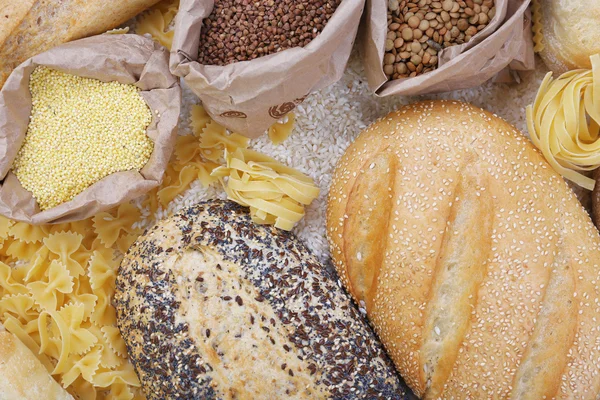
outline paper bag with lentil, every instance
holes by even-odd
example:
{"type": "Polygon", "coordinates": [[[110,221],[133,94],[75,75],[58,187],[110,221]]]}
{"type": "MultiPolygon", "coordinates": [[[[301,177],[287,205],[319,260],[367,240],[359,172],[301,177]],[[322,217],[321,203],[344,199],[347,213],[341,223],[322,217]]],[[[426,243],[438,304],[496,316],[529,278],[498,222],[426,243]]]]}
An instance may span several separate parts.
{"type": "Polygon", "coordinates": [[[175,24],[175,32],[171,57],[171,70],[176,75],[181,76],[199,98],[212,118],[231,130],[250,137],[260,136],[274,123],[296,107],[308,94],[336,82],[342,75],[350,55],[364,6],[364,0],[305,0],[301,1],[281,0],[240,1],[226,0],[182,0],[175,24]]]}
{"type": "Polygon", "coordinates": [[[506,81],[511,79],[513,71],[534,69],[534,57],[530,16],[528,8],[530,0],[367,0],[365,19],[361,29],[361,50],[369,86],[376,95],[382,97],[390,95],[415,95],[444,92],[478,86],[490,79],[506,81]]]}
{"type": "MultiPolygon", "coordinates": [[[[65,44],[33,57],[22,64],[13,71],[0,92],[0,214],[15,220],[34,224],[59,223],[84,219],[141,195],[159,185],[171,155],[176,137],[181,104],[181,95],[178,79],[170,73],[168,64],[169,56],[168,51],[151,40],[138,35],[111,35],[107,34],[83,39],[65,44]],[[32,104],[32,94],[29,87],[33,80],[32,73],[42,71],[56,71],[72,78],[79,77],[95,79],[104,82],[117,82],[137,87],[141,91],[132,90],[133,94],[144,99],[148,107],[146,120],[149,124],[145,132],[152,142],[146,154],[148,160],[139,171],[131,169],[113,173],[92,184],[70,200],[44,210],[30,191],[26,190],[14,172],[15,162],[28,134],[32,104]]],[[[43,157],[51,157],[56,150],[47,145],[43,152],[43,157]]],[[[97,119],[111,118],[100,110],[97,119]]],[[[79,172],[85,177],[90,172],[87,167],[79,172]]],[[[67,144],[57,143],[57,148],[67,144]]],[[[72,133],[78,134],[76,127],[72,133]]]]}

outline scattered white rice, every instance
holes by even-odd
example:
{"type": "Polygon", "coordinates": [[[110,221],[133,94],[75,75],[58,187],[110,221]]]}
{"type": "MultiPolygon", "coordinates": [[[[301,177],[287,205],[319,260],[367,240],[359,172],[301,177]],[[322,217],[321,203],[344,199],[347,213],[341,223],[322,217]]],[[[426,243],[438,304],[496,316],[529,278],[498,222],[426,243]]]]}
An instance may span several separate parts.
{"type": "MultiPolygon", "coordinates": [[[[368,88],[360,60],[355,50],[344,76],[339,82],[317,93],[313,93],[296,110],[296,125],[293,133],[282,145],[274,146],[266,135],[251,142],[251,147],[311,176],[321,189],[321,195],[307,208],[305,217],[293,231],[322,262],[328,262],[329,254],[325,228],[326,218],[326,198],[336,162],[359,133],[371,123],[402,105],[425,99],[439,98],[460,100],[471,103],[495,113],[526,133],[525,107],[532,102],[546,70],[538,59],[536,71],[524,74],[521,84],[495,84],[490,82],[480,87],[438,95],[406,97],[395,96],[382,99],[375,97],[368,88]]],[[[189,190],[170,204],[168,212],[172,212],[200,201],[213,198],[225,198],[223,191],[217,184],[206,190],[199,182],[194,182],[189,190]]],[[[180,126],[180,135],[191,134],[188,120],[190,106],[200,100],[184,85],[184,102],[180,126]]],[[[167,211],[162,211],[159,217],[165,216],[167,211]]]]}

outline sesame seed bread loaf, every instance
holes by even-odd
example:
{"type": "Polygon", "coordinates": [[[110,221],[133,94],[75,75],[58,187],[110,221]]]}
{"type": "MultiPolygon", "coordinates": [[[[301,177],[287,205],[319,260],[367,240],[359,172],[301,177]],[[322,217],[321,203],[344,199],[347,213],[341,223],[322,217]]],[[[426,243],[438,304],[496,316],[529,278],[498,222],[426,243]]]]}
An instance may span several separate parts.
{"type": "Polygon", "coordinates": [[[328,200],[327,229],[333,260],[343,282],[358,302],[363,304],[371,321],[401,375],[418,396],[425,399],[597,399],[600,392],[600,238],[589,217],[561,177],[555,173],[530,142],[511,125],[484,110],[461,102],[433,101],[406,106],[373,124],[350,146],[336,168],[328,200]]]}
{"type": "Polygon", "coordinates": [[[116,298],[119,327],[127,344],[130,356],[149,399],[270,399],[404,399],[409,397],[376,338],[332,274],[322,266],[292,234],[271,227],[253,224],[247,210],[232,202],[212,201],[197,205],[161,222],[142,236],[131,248],[122,263],[117,281],[116,298]]]}
{"type": "Polygon", "coordinates": [[[157,3],[159,0],[21,0],[0,0],[0,90],[14,68],[31,57],[64,43],[85,37],[101,33],[119,26],[145,9],[157,3]]]}
{"type": "Polygon", "coordinates": [[[592,218],[596,226],[600,229],[600,167],[594,171],[594,178],[596,182],[594,189],[591,195],[592,218]]]}
{"type": "Polygon", "coordinates": [[[538,0],[540,4],[539,11],[541,15],[541,43],[542,49],[540,54],[549,69],[558,74],[574,69],[582,68],[591,69],[590,56],[600,53],[600,1],[596,0],[538,0]]]}

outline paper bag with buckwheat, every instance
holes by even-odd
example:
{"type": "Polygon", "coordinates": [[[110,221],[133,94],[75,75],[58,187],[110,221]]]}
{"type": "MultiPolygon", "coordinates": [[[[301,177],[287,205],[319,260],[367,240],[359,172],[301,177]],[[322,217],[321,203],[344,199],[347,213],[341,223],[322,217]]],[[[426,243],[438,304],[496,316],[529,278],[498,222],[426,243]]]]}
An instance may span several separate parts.
{"type": "Polygon", "coordinates": [[[362,39],[361,48],[370,89],[378,96],[383,97],[390,95],[415,95],[444,92],[478,86],[492,78],[498,81],[511,81],[513,76],[510,72],[514,70],[529,70],[534,68],[534,58],[530,14],[528,8],[530,0],[412,0],[367,0],[365,20],[360,35],[362,39]]]}
{"type": "MultiPolygon", "coordinates": [[[[168,51],[151,40],[138,35],[111,35],[107,34],[83,39],[65,44],[33,57],[19,66],[13,71],[0,92],[0,214],[12,219],[33,224],[60,223],[84,219],[141,195],[159,185],[173,149],[180,111],[181,97],[178,80],[169,72],[168,63],[169,56],[168,51]],[[14,171],[15,163],[30,131],[30,115],[34,107],[29,86],[38,67],[75,78],[92,78],[85,80],[103,85],[98,81],[132,85],[131,91],[137,98],[146,113],[147,128],[137,132],[147,142],[147,162],[138,170],[129,169],[109,174],[61,204],[43,209],[31,191],[26,190],[14,171]]],[[[52,157],[64,144],[59,142],[51,143],[43,149],[43,157],[52,157]]],[[[86,165],[81,171],[82,176],[89,172],[88,168],[93,169],[97,165],[86,165]]],[[[50,138],[62,129],[54,129],[44,137],[50,138]]],[[[58,98],[56,107],[49,107],[57,116],[58,103],[64,104],[58,98]]],[[[75,135],[85,134],[84,130],[74,129],[75,135]]],[[[108,118],[100,109],[101,120],[108,118]]],[[[114,132],[118,136],[124,132],[114,132]]]]}
{"type": "Polygon", "coordinates": [[[310,93],[336,82],[342,75],[350,55],[364,6],[364,0],[316,0],[300,2],[282,1],[236,2],[221,1],[213,15],[214,0],[182,0],[176,20],[170,70],[176,75],[181,76],[199,98],[212,118],[229,129],[250,137],[260,136],[273,124],[295,108],[310,93]],[[298,40],[289,33],[303,28],[306,34],[298,40]],[[203,21],[210,15],[214,24],[203,25],[203,21]],[[333,11],[332,5],[340,4],[332,15],[328,10],[333,11]],[[323,11],[327,10],[325,16],[314,16],[323,11]],[[273,21],[270,25],[263,29],[266,21],[273,21]]]}

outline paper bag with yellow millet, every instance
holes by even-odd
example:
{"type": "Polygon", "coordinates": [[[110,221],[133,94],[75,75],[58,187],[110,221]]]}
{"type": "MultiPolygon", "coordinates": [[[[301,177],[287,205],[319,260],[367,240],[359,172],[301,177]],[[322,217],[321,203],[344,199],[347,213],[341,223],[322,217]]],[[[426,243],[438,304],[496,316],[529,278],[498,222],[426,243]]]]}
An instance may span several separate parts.
{"type": "Polygon", "coordinates": [[[212,13],[214,0],[182,0],[176,20],[171,60],[171,71],[182,78],[202,101],[203,105],[213,119],[231,130],[249,137],[257,137],[265,133],[268,128],[295,108],[310,93],[325,87],[341,79],[351,52],[364,6],[364,0],[343,0],[320,34],[304,47],[295,47],[248,61],[242,61],[223,66],[213,65],[203,65],[198,62],[201,31],[204,19],[212,13]]]}
{"type": "MultiPolygon", "coordinates": [[[[367,0],[364,19],[359,34],[365,70],[370,88],[379,98],[391,95],[417,95],[450,91],[478,86],[493,78],[499,81],[512,81],[510,70],[530,70],[534,68],[534,59],[530,12],[528,8],[530,0],[494,0],[496,13],[487,26],[466,43],[445,48],[438,55],[439,60],[437,69],[414,77],[389,80],[383,70],[386,37],[388,32],[388,21],[387,16],[389,0],[367,0]]],[[[421,2],[400,0],[404,4],[415,4],[421,2]]]]}
{"type": "Polygon", "coordinates": [[[84,219],[144,194],[160,184],[172,152],[177,133],[177,126],[181,104],[181,95],[178,79],[171,74],[168,67],[168,51],[151,40],[138,35],[111,35],[107,34],[83,39],[65,44],[33,57],[22,64],[13,71],[0,92],[0,215],[16,220],[33,224],[60,223],[84,219]],[[149,160],[139,172],[133,170],[114,173],[93,184],[71,200],[54,207],[41,211],[31,192],[25,190],[11,169],[27,133],[32,105],[32,96],[29,89],[30,76],[39,65],[73,75],[100,80],[106,82],[116,81],[137,86],[142,96],[152,113],[152,120],[146,131],[154,146],[149,160]]]}

